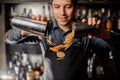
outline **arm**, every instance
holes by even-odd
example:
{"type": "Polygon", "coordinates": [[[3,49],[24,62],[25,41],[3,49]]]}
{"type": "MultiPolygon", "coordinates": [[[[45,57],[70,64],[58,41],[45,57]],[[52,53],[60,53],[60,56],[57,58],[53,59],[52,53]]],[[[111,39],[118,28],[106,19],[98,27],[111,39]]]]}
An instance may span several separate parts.
{"type": "Polygon", "coordinates": [[[15,28],[11,29],[7,32],[8,37],[7,35],[7,38],[8,40],[13,41],[17,41],[21,39],[22,38],[20,33],[21,31],[19,29],[15,28]]]}
{"type": "Polygon", "coordinates": [[[6,40],[8,40],[14,42],[19,42],[20,41],[29,35],[29,33],[25,31],[15,28],[11,28],[13,29],[8,30],[8,32],[6,32],[6,40]]]}
{"type": "Polygon", "coordinates": [[[111,45],[107,43],[107,42],[100,38],[92,38],[91,41],[92,48],[94,52],[101,55],[102,54],[108,55],[109,52],[111,48],[111,45]]]}
{"type": "MultiPolygon", "coordinates": [[[[26,37],[31,36],[31,33],[29,32],[30,30],[29,29],[27,30],[23,28],[22,29],[18,26],[20,25],[11,25],[13,26],[13,29],[9,30],[6,34],[7,34],[7,39],[11,41],[18,41],[25,38],[26,37]],[[16,27],[17,27],[17,28],[16,29],[16,27]],[[25,31],[24,32],[24,30],[25,30],[25,31]],[[27,33],[27,31],[28,31],[28,32],[27,33]]],[[[41,21],[41,19],[39,20],[38,19],[37,15],[36,17],[35,15],[36,19],[37,22],[37,20],[40,21],[45,23],[47,20],[41,21]]],[[[40,35],[38,36],[37,34],[36,37],[37,35],[39,39],[40,38],[41,40],[42,36],[40,35]]],[[[13,24],[14,24],[13,21],[14,23],[14,19],[11,20],[13,24]]],[[[42,18],[42,17],[38,17],[40,18],[42,18]]],[[[28,24],[32,25],[29,23],[28,23],[28,24]]],[[[22,22],[20,23],[22,24],[22,22]]],[[[19,22],[18,24],[20,24],[19,22]]],[[[24,21],[24,18],[23,19],[24,21]]],[[[26,22],[26,24],[27,24],[27,23],[26,22]]],[[[23,26],[24,25],[22,25],[22,26],[23,26]]]]}

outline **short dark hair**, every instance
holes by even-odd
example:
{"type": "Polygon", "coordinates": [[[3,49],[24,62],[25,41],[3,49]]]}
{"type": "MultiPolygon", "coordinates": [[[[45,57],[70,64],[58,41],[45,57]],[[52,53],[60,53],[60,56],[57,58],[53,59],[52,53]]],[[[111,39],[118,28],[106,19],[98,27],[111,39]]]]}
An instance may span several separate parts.
{"type": "MultiPolygon", "coordinates": [[[[77,5],[77,1],[79,0],[71,0],[74,5],[77,5]]],[[[50,0],[51,4],[53,0],[50,0]]]]}

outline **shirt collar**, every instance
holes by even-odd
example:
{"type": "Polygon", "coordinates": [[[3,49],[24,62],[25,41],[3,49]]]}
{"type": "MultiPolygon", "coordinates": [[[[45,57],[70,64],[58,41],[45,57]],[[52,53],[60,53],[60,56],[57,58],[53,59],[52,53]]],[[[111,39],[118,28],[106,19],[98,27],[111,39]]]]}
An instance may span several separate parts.
{"type": "MultiPolygon", "coordinates": [[[[54,30],[59,28],[59,27],[56,20],[54,18],[53,21],[53,28],[54,30]]],[[[69,32],[64,33],[64,35],[65,35],[71,32],[72,30],[67,31],[69,32]]]]}
{"type": "Polygon", "coordinates": [[[58,25],[55,19],[53,21],[53,29],[59,28],[58,27],[58,25]]]}

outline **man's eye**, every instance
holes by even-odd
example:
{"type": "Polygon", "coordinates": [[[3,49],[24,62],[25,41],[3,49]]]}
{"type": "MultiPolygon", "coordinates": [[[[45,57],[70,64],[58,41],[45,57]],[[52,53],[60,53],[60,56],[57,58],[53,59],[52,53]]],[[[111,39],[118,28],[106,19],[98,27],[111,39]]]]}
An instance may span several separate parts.
{"type": "Polygon", "coordinates": [[[66,6],[66,8],[71,8],[71,6],[66,6]]]}
{"type": "Polygon", "coordinates": [[[59,8],[59,6],[54,6],[54,8],[59,8]]]}

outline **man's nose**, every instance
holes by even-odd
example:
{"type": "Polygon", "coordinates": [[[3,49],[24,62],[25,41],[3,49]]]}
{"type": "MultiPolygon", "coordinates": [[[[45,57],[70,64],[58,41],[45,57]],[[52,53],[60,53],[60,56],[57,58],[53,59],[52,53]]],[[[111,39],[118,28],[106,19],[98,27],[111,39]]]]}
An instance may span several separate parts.
{"type": "Polygon", "coordinates": [[[60,13],[61,15],[65,15],[65,8],[63,7],[61,8],[60,9],[60,13]]]}

